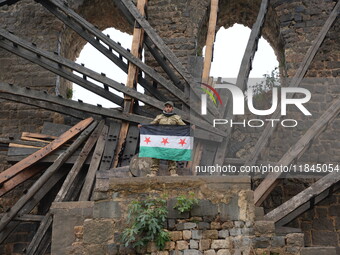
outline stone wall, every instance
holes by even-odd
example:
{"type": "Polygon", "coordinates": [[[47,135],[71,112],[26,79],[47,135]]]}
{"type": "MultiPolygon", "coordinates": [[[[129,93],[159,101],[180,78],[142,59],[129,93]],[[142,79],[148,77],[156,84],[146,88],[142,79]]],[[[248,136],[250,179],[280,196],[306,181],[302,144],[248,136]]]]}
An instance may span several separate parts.
{"type": "Polygon", "coordinates": [[[52,248],[52,254],[165,254],[181,254],[185,255],[194,254],[204,254],[208,255],[219,254],[263,254],[271,252],[277,252],[281,254],[300,254],[304,241],[301,233],[279,235],[275,233],[274,222],[255,220],[255,208],[253,202],[253,193],[250,189],[249,177],[157,177],[155,178],[132,178],[127,179],[107,178],[97,179],[93,202],[71,202],[57,203],[53,205],[54,218],[52,248]],[[120,244],[120,235],[123,229],[127,226],[126,221],[127,208],[130,201],[146,198],[150,195],[156,197],[165,194],[169,195],[167,204],[168,214],[165,227],[169,232],[171,241],[167,242],[164,251],[159,252],[154,242],[144,247],[137,249],[120,244]],[[177,196],[189,193],[193,191],[199,202],[190,212],[181,213],[173,208],[175,204],[177,196]]]}

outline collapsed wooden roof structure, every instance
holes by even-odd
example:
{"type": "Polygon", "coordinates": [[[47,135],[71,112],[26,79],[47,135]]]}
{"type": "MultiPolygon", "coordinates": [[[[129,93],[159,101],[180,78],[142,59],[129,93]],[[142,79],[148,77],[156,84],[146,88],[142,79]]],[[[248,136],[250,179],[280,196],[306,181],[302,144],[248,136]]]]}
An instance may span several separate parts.
{"type": "MultiPolygon", "coordinates": [[[[209,101],[209,114],[205,116],[200,115],[199,108],[200,82],[208,82],[217,13],[218,0],[212,0],[207,42],[207,47],[202,80],[195,80],[148,22],[145,13],[146,0],[139,0],[137,7],[129,0],[114,0],[134,30],[131,52],[125,49],[76,13],[64,2],[57,0],[37,1],[129,75],[126,86],[65,58],[55,53],[44,50],[4,29],[0,29],[0,47],[7,50],[91,91],[119,105],[122,109],[107,109],[99,105],[95,106],[50,95],[45,92],[19,87],[12,84],[0,83],[0,98],[30,105],[72,116],[83,120],[44,147],[0,174],[0,196],[12,189],[25,180],[44,170],[43,174],[29,190],[16,203],[11,209],[2,216],[0,223],[0,244],[7,238],[20,221],[29,220],[41,221],[40,227],[27,250],[27,254],[42,254],[48,246],[52,218],[50,212],[43,216],[27,215],[40,200],[63,176],[67,176],[54,201],[89,200],[95,176],[96,170],[107,170],[113,167],[128,165],[128,160],[136,153],[138,130],[135,123],[148,123],[152,118],[138,106],[138,100],[156,109],[162,109],[166,99],[162,93],[143,77],[143,73],[172,94],[183,107],[174,109],[186,122],[196,125],[195,136],[197,140],[191,167],[203,163],[212,165],[217,164],[222,165],[228,146],[231,128],[224,130],[212,127],[211,122],[213,118],[232,118],[231,107],[218,108],[209,101]],[[75,138],[67,149],[47,169],[33,165],[71,139],[75,138]],[[166,78],[139,59],[141,50],[145,45],[166,74],[166,78]],[[82,143],[85,143],[69,172],[57,171],[82,143]],[[94,149],[88,172],[82,176],[83,185],[75,185],[79,180],[80,171],[92,149],[94,149]],[[205,149],[200,141],[211,140],[215,151],[207,153],[202,153],[205,149]],[[135,88],[138,82],[148,94],[137,92],[135,88]],[[112,88],[125,94],[124,99],[113,93],[112,88]],[[102,86],[95,85],[90,79],[100,82],[102,86]]],[[[284,225],[339,188],[340,174],[334,171],[322,178],[307,189],[266,215],[266,219],[274,220],[278,225],[284,225]]],[[[325,130],[329,124],[340,112],[340,97],[334,102],[305,134],[276,164],[287,165],[300,157],[317,136],[325,130]]],[[[262,0],[257,19],[252,29],[236,83],[241,90],[246,90],[249,74],[268,8],[269,0],[262,0]]],[[[299,86],[327,33],[337,17],[340,9],[340,2],[338,2],[317,37],[312,44],[295,75],[287,86],[295,87],[299,86]]],[[[259,206],[274,188],[281,174],[268,174],[255,191],[255,203],[259,206]]],[[[259,139],[252,154],[244,164],[248,165],[256,164],[259,156],[275,129],[268,124],[259,139]]],[[[18,1],[8,0],[0,0],[0,6],[13,4],[18,1]]],[[[281,114],[277,111],[273,113],[272,119],[279,119],[281,114]]]]}

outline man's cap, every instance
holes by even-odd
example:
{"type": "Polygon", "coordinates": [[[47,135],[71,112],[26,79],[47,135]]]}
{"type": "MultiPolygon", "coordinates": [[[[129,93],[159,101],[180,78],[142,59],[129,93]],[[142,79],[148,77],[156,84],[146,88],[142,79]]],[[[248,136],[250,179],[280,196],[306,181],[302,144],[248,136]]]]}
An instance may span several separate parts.
{"type": "Polygon", "coordinates": [[[173,107],[174,107],[174,103],[172,101],[168,101],[164,103],[164,106],[169,105],[173,107]]]}

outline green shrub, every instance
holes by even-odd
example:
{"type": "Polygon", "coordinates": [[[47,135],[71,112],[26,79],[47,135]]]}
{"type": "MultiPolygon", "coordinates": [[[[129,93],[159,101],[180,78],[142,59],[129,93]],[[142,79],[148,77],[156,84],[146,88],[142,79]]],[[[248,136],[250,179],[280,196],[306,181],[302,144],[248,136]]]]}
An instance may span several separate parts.
{"type": "Polygon", "coordinates": [[[128,223],[131,225],[123,231],[122,236],[122,240],[126,247],[131,244],[134,247],[142,247],[146,245],[149,241],[154,241],[159,249],[163,250],[166,242],[170,240],[168,232],[163,229],[164,223],[165,223],[168,212],[166,205],[166,200],[161,198],[150,198],[140,201],[132,201],[129,206],[128,219],[128,223]]]}

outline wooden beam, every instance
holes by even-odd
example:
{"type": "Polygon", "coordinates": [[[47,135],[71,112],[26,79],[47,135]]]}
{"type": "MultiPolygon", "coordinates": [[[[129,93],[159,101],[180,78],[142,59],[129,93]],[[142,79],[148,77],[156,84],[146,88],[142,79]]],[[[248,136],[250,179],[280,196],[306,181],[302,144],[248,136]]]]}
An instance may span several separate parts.
{"type": "MultiPolygon", "coordinates": [[[[141,58],[141,51],[143,44],[144,35],[144,31],[142,28],[138,27],[136,22],[134,29],[132,41],[131,52],[136,58],[141,58]]],[[[122,122],[116,150],[115,151],[113,165],[114,169],[118,165],[119,155],[122,149],[123,144],[124,144],[129,127],[129,122],[122,122]]],[[[130,63],[129,66],[127,79],[126,86],[132,89],[135,89],[135,85],[138,81],[138,74],[139,70],[138,67],[130,63]]],[[[130,96],[125,95],[124,100],[124,107],[123,111],[126,113],[133,113],[133,106],[134,102],[133,98],[129,97],[130,96]]],[[[137,8],[143,17],[145,17],[145,11],[147,0],[137,0],[137,8]]]]}
{"type": "Polygon", "coordinates": [[[85,180],[85,182],[82,189],[79,197],[79,201],[89,201],[92,191],[95,180],[95,176],[97,171],[98,171],[102,156],[104,151],[106,138],[108,133],[108,126],[104,126],[102,130],[96,145],[94,152],[85,180]]]}
{"type": "MultiPolygon", "coordinates": [[[[340,112],[340,97],[331,104],[331,105],[325,112],[308,130],[298,141],[298,142],[289,149],[284,155],[278,163],[279,166],[288,166],[294,160],[299,159],[308,148],[311,143],[322,133],[340,112]]],[[[256,189],[254,193],[254,201],[256,206],[260,206],[261,204],[275,187],[281,172],[275,173],[269,173],[256,189]]]]}
{"type": "Polygon", "coordinates": [[[12,190],[20,184],[31,178],[41,172],[42,170],[48,168],[45,166],[39,165],[35,165],[27,168],[23,171],[18,174],[12,178],[8,180],[3,183],[0,189],[0,197],[12,190]]]}
{"type": "MultiPolygon", "coordinates": [[[[84,122],[82,121],[80,126],[79,123],[76,125],[79,130],[83,130],[85,130],[81,133],[74,143],[51,165],[43,174],[29,189],[26,194],[24,194],[0,220],[0,232],[5,228],[7,224],[11,221],[24,206],[29,200],[31,198],[35,195],[47,180],[59,169],[69,156],[71,156],[76,149],[84,142],[93,130],[97,124],[96,122],[93,123],[85,129],[84,128],[84,122]]],[[[87,120],[87,125],[93,121],[87,120]]],[[[80,132],[76,130],[72,131],[76,133],[80,132]]]]}
{"type": "Polygon", "coordinates": [[[340,181],[340,175],[338,171],[333,172],[328,174],[313,184],[309,187],[298,194],[270,212],[264,216],[266,220],[277,222],[291,213],[292,213],[298,208],[308,202],[313,198],[321,194],[332,186],[336,184],[340,181]]]}
{"type": "Polygon", "coordinates": [[[57,149],[87,127],[93,120],[93,118],[89,118],[82,121],[60,136],[51,143],[46,146],[38,151],[4,171],[0,173],[0,183],[3,183],[33,164],[37,162],[41,159],[57,149]]]}
{"type": "Polygon", "coordinates": [[[258,45],[258,41],[261,37],[261,33],[268,7],[268,4],[269,0],[262,0],[257,18],[252,28],[251,33],[249,37],[245,52],[243,58],[241,62],[241,66],[239,71],[236,83],[236,87],[237,86],[244,91],[247,89],[247,83],[252,64],[258,45]]]}
{"type": "MultiPolygon", "coordinates": [[[[324,39],[330,28],[334,22],[338,14],[340,7],[340,0],[336,5],[316,38],[308,50],[303,60],[289,85],[291,87],[297,87],[299,86],[309,67],[324,39]]],[[[267,144],[270,138],[274,131],[276,126],[279,121],[273,123],[274,128],[271,124],[267,125],[263,131],[254,148],[253,152],[250,156],[246,164],[248,165],[252,165],[255,163],[263,149],[267,144]]],[[[276,110],[269,119],[281,119],[280,111],[281,107],[281,103],[279,103],[276,110]]],[[[290,94],[290,98],[295,96],[290,94]]]]}

